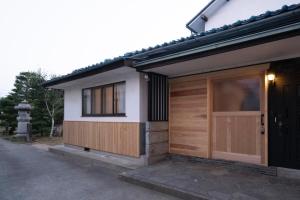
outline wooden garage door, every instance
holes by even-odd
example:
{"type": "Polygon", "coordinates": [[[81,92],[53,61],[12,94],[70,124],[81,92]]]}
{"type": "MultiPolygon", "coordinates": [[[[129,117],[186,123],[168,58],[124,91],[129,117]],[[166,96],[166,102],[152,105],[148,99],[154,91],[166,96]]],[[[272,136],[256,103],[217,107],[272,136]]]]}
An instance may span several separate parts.
{"type": "Polygon", "coordinates": [[[169,151],[171,153],[194,156],[204,157],[208,158],[208,133],[207,110],[207,80],[196,75],[195,76],[191,76],[174,79],[170,80],[170,93],[169,116],[169,122],[170,146],[169,151]]]}

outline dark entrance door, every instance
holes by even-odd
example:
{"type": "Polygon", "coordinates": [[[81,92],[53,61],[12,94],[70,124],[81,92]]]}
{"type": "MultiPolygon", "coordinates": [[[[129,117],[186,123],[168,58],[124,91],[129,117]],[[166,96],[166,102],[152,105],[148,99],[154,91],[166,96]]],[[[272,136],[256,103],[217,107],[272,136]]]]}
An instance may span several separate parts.
{"type": "Polygon", "coordinates": [[[271,70],[275,73],[276,77],[275,82],[270,84],[269,93],[269,165],[290,168],[300,169],[300,60],[289,60],[291,61],[277,62],[271,66],[271,70]]]}

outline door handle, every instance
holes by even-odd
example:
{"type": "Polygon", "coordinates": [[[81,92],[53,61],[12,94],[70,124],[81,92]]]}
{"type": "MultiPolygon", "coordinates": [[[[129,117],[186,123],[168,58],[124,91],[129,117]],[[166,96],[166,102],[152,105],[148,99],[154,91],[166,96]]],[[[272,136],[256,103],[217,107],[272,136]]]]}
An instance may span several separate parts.
{"type": "Polygon", "coordinates": [[[282,121],[279,121],[278,124],[279,129],[281,130],[283,126],[284,125],[282,121]]]}
{"type": "Polygon", "coordinates": [[[261,125],[264,126],[264,114],[261,114],[261,125]]]}
{"type": "Polygon", "coordinates": [[[264,120],[264,114],[261,114],[261,123],[260,121],[261,125],[261,134],[264,134],[265,133],[264,120]]]}

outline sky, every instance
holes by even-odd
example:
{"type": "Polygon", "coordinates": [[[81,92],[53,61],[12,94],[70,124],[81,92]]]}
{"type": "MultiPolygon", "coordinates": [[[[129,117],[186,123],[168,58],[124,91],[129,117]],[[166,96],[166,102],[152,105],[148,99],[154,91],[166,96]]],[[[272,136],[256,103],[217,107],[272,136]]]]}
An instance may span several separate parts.
{"type": "Polygon", "coordinates": [[[61,75],[69,73],[76,69],[100,62],[108,58],[116,57],[128,52],[162,43],[190,35],[190,31],[184,26],[193,17],[210,1],[207,0],[105,0],[15,0],[0,0],[0,97],[7,95],[12,88],[16,75],[23,71],[35,71],[39,70],[50,75],[61,75]]]}

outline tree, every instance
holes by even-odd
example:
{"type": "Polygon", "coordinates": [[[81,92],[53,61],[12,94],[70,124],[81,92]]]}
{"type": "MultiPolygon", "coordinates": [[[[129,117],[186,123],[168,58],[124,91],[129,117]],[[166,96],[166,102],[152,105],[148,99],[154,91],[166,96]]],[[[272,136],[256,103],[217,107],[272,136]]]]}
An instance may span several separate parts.
{"type": "Polygon", "coordinates": [[[53,133],[53,126],[52,119],[58,123],[62,122],[63,110],[63,96],[61,95],[58,102],[55,102],[56,95],[57,91],[52,91],[48,93],[47,89],[43,87],[42,83],[45,82],[47,76],[39,71],[37,72],[21,72],[16,78],[12,92],[7,96],[0,99],[0,125],[5,127],[10,128],[10,133],[12,133],[16,126],[17,122],[16,123],[17,112],[13,107],[25,100],[32,105],[31,117],[32,117],[31,124],[32,122],[32,134],[39,134],[43,135],[47,133],[53,133]],[[47,107],[47,105],[50,109],[53,105],[55,109],[54,114],[50,117],[47,107]],[[49,98],[46,106],[45,97],[49,98]]]}
{"type": "Polygon", "coordinates": [[[16,119],[17,115],[17,111],[13,108],[16,104],[15,99],[14,100],[13,95],[10,94],[6,97],[2,97],[0,100],[0,126],[5,127],[5,132],[8,133],[12,134],[15,129],[17,124],[16,119]]]}
{"type": "Polygon", "coordinates": [[[45,91],[45,102],[48,113],[51,119],[51,126],[50,137],[54,137],[53,136],[55,121],[56,119],[60,121],[61,120],[62,122],[63,110],[63,93],[61,90],[49,89],[45,91]]]}
{"type": "Polygon", "coordinates": [[[32,134],[39,134],[43,135],[51,130],[50,129],[51,120],[48,115],[44,100],[45,93],[46,91],[42,84],[45,80],[46,75],[44,75],[40,72],[21,72],[17,77],[16,75],[16,80],[14,84],[14,89],[12,90],[12,94],[15,100],[15,105],[25,100],[32,105],[33,108],[31,112],[32,134]]]}

